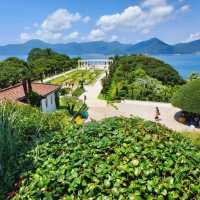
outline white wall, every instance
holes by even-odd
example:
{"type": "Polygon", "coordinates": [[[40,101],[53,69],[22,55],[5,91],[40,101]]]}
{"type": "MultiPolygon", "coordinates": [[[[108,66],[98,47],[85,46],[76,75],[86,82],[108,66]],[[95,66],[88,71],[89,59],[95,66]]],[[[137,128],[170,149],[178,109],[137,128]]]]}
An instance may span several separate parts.
{"type": "Polygon", "coordinates": [[[51,112],[56,111],[56,106],[55,97],[55,93],[51,93],[53,94],[50,94],[45,98],[41,100],[41,110],[44,112],[51,112]]]}

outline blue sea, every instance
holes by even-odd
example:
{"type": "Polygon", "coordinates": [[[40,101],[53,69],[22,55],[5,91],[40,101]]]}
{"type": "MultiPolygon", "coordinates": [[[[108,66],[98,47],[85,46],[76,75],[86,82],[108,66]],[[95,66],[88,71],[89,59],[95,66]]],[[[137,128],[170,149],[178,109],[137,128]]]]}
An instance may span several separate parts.
{"type": "Polygon", "coordinates": [[[190,55],[165,55],[153,56],[173,66],[179,73],[184,79],[187,79],[189,75],[193,72],[196,72],[200,74],[200,55],[192,55],[188,54],[190,55]]]}
{"type": "MultiPolygon", "coordinates": [[[[198,72],[200,75],[200,55],[192,55],[188,54],[190,55],[159,55],[153,56],[173,66],[179,73],[184,79],[187,79],[189,75],[193,72],[198,72]]],[[[92,59],[101,59],[110,57],[111,56],[107,56],[98,54],[90,54],[88,55],[83,55],[80,57],[87,59],[91,58],[92,59]]],[[[28,57],[25,55],[23,56],[19,56],[20,58],[25,59],[28,57]]],[[[5,56],[0,56],[0,60],[2,60],[6,58],[5,56]]],[[[71,56],[74,57],[75,55],[71,56]]]]}

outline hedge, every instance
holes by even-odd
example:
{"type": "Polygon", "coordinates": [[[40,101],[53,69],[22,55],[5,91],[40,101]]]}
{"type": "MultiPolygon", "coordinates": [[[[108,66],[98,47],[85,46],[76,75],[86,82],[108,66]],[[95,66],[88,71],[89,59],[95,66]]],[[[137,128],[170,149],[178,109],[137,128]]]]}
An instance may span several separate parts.
{"type": "Polygon", "coordinates": [[[193,113],[200,114],[200,79],[199,79],[189,82],[185,85],[180,88],[177,93],[175,93],[171,101],[174,106],[179,108],[185,111],[193,113]]]}

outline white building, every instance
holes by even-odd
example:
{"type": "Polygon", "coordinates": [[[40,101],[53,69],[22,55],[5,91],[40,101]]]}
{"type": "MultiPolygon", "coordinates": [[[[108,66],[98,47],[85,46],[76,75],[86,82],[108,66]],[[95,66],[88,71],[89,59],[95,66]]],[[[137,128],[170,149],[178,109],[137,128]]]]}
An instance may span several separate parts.
{"type": "Polygon", "coordinates": [[[82,59],[84,60],[79,60],[78,63],[78,68],[89,69],[98,69],[107,70],[109,66],[110,65],[114,62],[113,61],[112,59],[82,59]]]}
{"type": "MultiPolygon", "coordinates": [[[[56,93],[59,91],[60,87],[60,86],[48,84],[38,83],[32,83],[32,90],[41,96],[40,107],[43,112],[52,112],[56,110],[57,109],[56,102],[56,93]]],[[[20,101],[18,102],[26,103],[26,100],[23,87],[22,84],[18,84],[14,86],[13,86],[0,90],[0,101],[3,100],[20,101]]]]}
{"type": "Polygon", "coordinates": [[[51,93],[46,96],[41,100],[41,104],[40,106],[42,107],[40,107],[43,112],[51,112],[56,111],[57,107],[56,106],[56,96],[54,92],[52,93],[51,93]]]}

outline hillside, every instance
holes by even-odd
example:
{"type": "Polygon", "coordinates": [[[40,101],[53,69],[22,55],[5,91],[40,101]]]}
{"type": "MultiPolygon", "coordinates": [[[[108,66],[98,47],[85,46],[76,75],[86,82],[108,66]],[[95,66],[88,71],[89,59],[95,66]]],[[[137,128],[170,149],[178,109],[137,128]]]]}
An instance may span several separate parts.
{"type": "Polygon", "coordinates": [[[199,53],[200,53],[200,40],[196,40],[198,41],[194,41],[187,43],[181,43],[174,46],[174,51],[177,53],[184,54],[188,54],[192,52],[199,53]]]}
{"type": "Polygon", "coordinates": [[[152,38],[152,39],[138,43],[134,45],[130,48],[127,50],[130,54],[133,53],[138,53],[155,54],[172,54],[174,51],[173,46],[167,44],[156,38],[152,38]]]}
{"type": "Polygon", "coordinates": [[[125,54],[133,54],[137,53],[156,54],[191,54],[200,52],[200,40],[195,41],[187,43],[182,43],[174,45],[170,45],[156,38],[152,38],[152,39],[145,41],[140,42],[136,44],[124,44],[117,42],[108,42],[98,41],[96,42],[78,43],[75,42],[66,44],[52,44],[48,43],[38,40],[32,40],[27,42],[23,44],[12,44],[4,46],[0,46],[0,56],[6,55],[11,56],[27,55],[29,51],[33,48],[51,48],[55,51],[66,54],[71,55],[95,54],[111,55],[120,54],[118,55],[125,54]]]}
{"type": "Polygon", "coordinates": [[[144,100],[151,101],[168,102],[173,94],[177,90],[177,86],[183,83],[183,80],[175,69],[169,65],[157,59],[140,55],[135,56],[127,56],[115,57],[113,65],[111,65],[109,69],[109,74],[102,80],[103,88],[102,93],[105,99],[109,100],[124,99],[144,100]]]}

